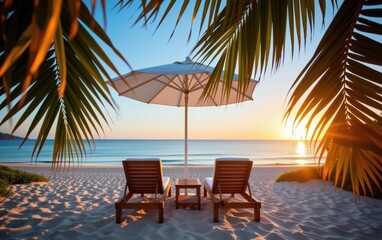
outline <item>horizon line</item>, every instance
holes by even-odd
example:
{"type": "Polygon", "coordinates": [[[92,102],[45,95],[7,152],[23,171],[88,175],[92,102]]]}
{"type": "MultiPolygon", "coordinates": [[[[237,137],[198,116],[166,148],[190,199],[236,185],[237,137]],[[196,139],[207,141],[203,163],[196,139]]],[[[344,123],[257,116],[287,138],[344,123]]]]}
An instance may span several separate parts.
{"type": "MultiPolygon", "coordinates": [[[[188,139],[188,141],[311,141],[311,139],[188,139]]],[[[106,140],[127,140],[138,141],[142,140],[143,141],[147,140],[152,141],[154,140],[159,141],[184,141],[184,139],[178,138],[171,139],[169,138],[162,138],[164,139],[158,138],[97,138],[93,139],[89,139],[89,141],[106,140]]],[[[21,136],[22,139],[0,139],[1,140],[24,140],[21,136]]],[[[36,140],[36,138],[29,138],[26,140],[36,140]]],[[[45,140],[54,140],[54,138],[48,138],[45,140]]],[[[81,139],[85,141],[87,140],[85,139],[81,139]]]]}

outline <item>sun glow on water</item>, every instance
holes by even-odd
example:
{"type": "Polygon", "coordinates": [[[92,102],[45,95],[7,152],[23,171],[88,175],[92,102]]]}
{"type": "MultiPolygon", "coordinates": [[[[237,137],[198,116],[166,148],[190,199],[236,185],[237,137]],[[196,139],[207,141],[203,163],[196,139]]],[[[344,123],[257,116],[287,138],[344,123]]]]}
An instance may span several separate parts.
{"type": "Polygon", "coordinates": [[[295,162],[299,165],[306,165],[308,163],[307,160],[301,159],[299,160],[298,160],[295,162]]]}
{"type": "Polygon", "coordinates": [[[304,157],[308,156],[306,154],[306,146],[304,142],[303,141],[299,141],[297,142],[296,151],[298,156],[300,157],[304,157]]]}
{"type": "MultiPolygon", "coordinates": [[[[306,148],[306,144],[302,141],[298,141],[297,143],[296,150],[297,156],[300,158],[307,157],[306,151],[307,152],[306,148]]],[[[296,164],[303,165],[307,164],[307,160],[303,159],[298,159],[296,162],[298,163],[296,164]]]]}

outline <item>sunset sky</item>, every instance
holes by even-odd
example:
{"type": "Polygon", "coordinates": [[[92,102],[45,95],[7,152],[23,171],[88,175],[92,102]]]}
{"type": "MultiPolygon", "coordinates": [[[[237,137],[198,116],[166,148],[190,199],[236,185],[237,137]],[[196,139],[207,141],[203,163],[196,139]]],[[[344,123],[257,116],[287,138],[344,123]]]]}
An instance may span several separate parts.
{"type": "MultiPolygon", "coordinates": [[[[287,93],[295,78],[312,55],[315,48],[324,31],[321,25],[321,20],[317,20],[313,39],[308,39],[306,48],[295,54],[292,60],[289,48],[286,52],[285,62],[279,70],[269,71],[262,77],[253,94],[254,101],[226,106],[214,107],[195,107],[189,108],[189,139],[300,139],[302,134],[301,128],[293,135],[290,122],[285,125],[283,121],[283,116],[287,103],[287,93]]],[[[106,31],[114,45],[122,54],[133,68],[138,69],[171,63],[178,61],[184,61],[197,41],[199,24],[196,22],[191,40],[187,41],[190,28],[190,9],[177,27],[174,37],[169,41],[170,35],[174,27],[174,14],[164,22],[160,28],[155,32],[156,24],[150,24],[146,28],[139,24],[132,27],[135,17],[130,18],[134,8],[119,12],[111,6],[108,6],[106,31]]],[[[184,108],[173,107],[142,103],[125,97],[119,97],[115,90],[110,88],[112,96],[118,106],[118,112],[108,108],[110,119],[110,128],[106,127],[100,139],[184,139],[184,108]]],[[[109,51],[116,66],[123,75],[131,70],[126,65],[109,51]]],[[[0,126],[0,131],[10,133],[12,128],[12,123],[6,123],[0,126]]],[[[24,136],[28,126],[24,125],[14,134],[24,136]]],[[[100,6],[99,4],[96,15],[103,27],[103,17],[99,12],[100,6]]],[[[332,17],[329,13],[325,23],[327,27],[332,17]]],[[[6,115],[6,110],[0,112],[1,116],[6,115]]],[[[36,137],[36,130],[30,138],[36,137]]],[[[113,78],[117,74],[111,73],[113,78]]],[[[50,136],[54,136],[53,131],[50,136]]]]}

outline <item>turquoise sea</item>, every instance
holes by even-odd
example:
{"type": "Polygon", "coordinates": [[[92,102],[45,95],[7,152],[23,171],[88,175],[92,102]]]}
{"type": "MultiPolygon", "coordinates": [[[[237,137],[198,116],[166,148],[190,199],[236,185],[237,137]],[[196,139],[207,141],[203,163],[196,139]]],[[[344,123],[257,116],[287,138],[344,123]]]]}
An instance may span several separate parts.
{"type": "MultiPolygon", "coordinates": [[[[286,164],[314,164],[315,162],[313,151],[304,141],[282,140],[278,141],[270,140],[190,140],[188,150],[189,165],[213,165],[214,159],[220,157],[247,157],[254,161],[254,164],[261,165],[286,164]]],[[[183,165],[184,161],[184,140],[96,140],[95,145],[92,149],[88,149],[87,155],[81,161],[83,165],[119,165],[123,159],[130,158],[138,158],[157,157],[161,159],[164,165],[183,165]]],[[[30,158],[35,142],[34,140],[29,140],[19,149],[21,141],[17,140],[0,140],[0,163],[4,162],[21,163],[51,163],[53,140],[47,141],[38,158],[30,158]]]]}

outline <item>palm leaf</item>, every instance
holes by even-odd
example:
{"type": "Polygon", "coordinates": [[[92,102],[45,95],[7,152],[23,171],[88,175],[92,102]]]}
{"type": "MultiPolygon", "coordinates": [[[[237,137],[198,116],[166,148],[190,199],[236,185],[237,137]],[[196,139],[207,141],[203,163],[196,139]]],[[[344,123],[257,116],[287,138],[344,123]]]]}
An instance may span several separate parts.
{"type": "MultiPolygon", "coordinates": [[[[287,36],[290,36],[291,46],[299,45],[303,43],[314,24],[315,12],[315,5],[310,1],[240,1],[241,5],[236,1],[227,1],[226,5],[214,19],[196,45],[193,51],[194,56],[200,59],[202,62],[207,61],[212,62],[215,58],[224,67],[215,68],[216,73],[211,77],[210,81],[205,90],[204,97],[208,94],[214,94],[214,90],[223,71],[225,72],[224,79],[225,86],[223,90],[228,94],[228,90],[232,79],[232,73],[238,70],[239,80],[239,94],[244,91],[249,82],[254,75],[262,75],[268,68],[268,64],[271,63],[271,69],[277,69],[283,61],[286,47],[287,36]],[[298,43],[294,42],[297,37],[298,43]]],[[[325,1],[320,1],[321,12],[324,14],[325,6],[325,1]]]]}
{"type": "Polygon", "coordinates": [[[1,22],[9,29],[13,28],[17,30],[5,32],[6,40],[1,42],[0,49],[1,73],[2,83],[0,90],[1,95],[7,94],[7,98],[0,104],[0,110],[8,106],[9,111],[1,120],[0,125],[16,117],[16,122],[12,131],[15,131],[23,125],[29,124],[23,144],[34,131],[38,129],[37,137],[32,156],[37,159],[42,148],[48,137],[50,132],[55,131],[53,151],[52,168],[68,167],[80,162],[87,151],[84,140],[91,148],[91,142],[94,138],[94,133],[98,135],[103,129],[103,123],[108,124],[108,119],[105,114],[105,104],[114,108],[104,77],[111,79],[105,68],[105,65],[120,75],[110,59],[94,38],[97,37],[113,50],[115,54],[125,61],[102,29],[94,19],[85,5],[78,1],[68,2],[64,1],[62,6],[54,5],[52,0],[48,5],[39,5],[34,8],[33,1],[13,1],[12,6],[8,8],[6,21],[1,22]],[[29,17],[29,21],[16,21],[22,17],[29,17]],[[50,13],[43,16],[41,10],[50,13]],[[37,45],[37,41],[41,41],[45,44],[37,45]]]}
{"type": "MultiPolygon", "coordinates": [[[[300,48],[301,44],[305,44],[305,40],[314,27],[316,3],[310,0],[290,0],[286,1],[270,0],[255,1],[251,0],[239,1],[227,0],[224,7],[221,0],[208,0],[203,3],[199,1],[183,1],[178,10],[178,17],[175,24],[174,31],[183,17],[186,8],[194,2],[194,9],[191,21],[191,30],[199,9],[201,10],[199,33],[205,27],[204,22],[209,24],[191,54],[201,62],[206,62],[210,63],[216,60],[217,64],[207,86],[204,91],[204,96],[215,94],[220,77],[224,71],[224,79],[223,96],[228,99],[229,89],[232,83],[233,72],[238,71],[239,79],[239,86],[238,97],[243,93],[254,75],[260,75],[265,72],[269,64],[276,70],[284,60],[288,31],[293,51],[296,44],[300,48]]],[[[144,20],[145,24],[159,16],[161,7],[165,7],[157,26],[161,26],[171,11],[175,11],[175,1],[166,1],[152,0],[150,1],[142,1],[142,12],[136,21],[144,20]]],[[[324,18],[326,7],[326,0],[320,0],[318,5],[324,18]]],[[[119,0],[121,8],[131,5],[132,0],[119,0]]],[[[332,5],[337,3],[333,0],[332,5]]]]}
{"type": "MultiPolygon", "coordinates": [[[[382,110],[382,77],[380,56],[382,52],[382,44],[375,39],[382,35],[381,14],[381,1],[344,1],[318,46],[313,56],[295,81],[290,91],[290,97],[285,117],[290,117],[295,111],[294,120],[298,124],[304,117],[311,123],[316,121],[320,123],[314,130],[314,138],[321,141],[316,150],[320,161],[325,161],[323,179],[330,179],[332,175],[336,185],[344,186],[347,175],[353,187],[353,192],[358,196],[372,190],[372,182],[380,188],[382,165],[382,118],[380,114],[382,110]]],[[[314,124],[305,127],[312,128],[314,124]]]]}

